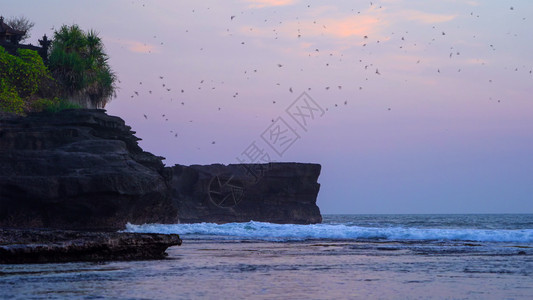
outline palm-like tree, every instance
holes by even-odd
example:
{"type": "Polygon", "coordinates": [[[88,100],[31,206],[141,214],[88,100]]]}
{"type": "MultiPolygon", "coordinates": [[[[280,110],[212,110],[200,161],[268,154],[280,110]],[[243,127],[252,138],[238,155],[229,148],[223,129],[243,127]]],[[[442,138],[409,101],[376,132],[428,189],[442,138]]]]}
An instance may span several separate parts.
{"type": "Polygon", "coordinates": [[[101,39],[95,31],[84,32],[76,25],[69,26],[63,25],[59,30],[54,33],[54,38],[52,43],[49,61],[49,67],[53,75],[64,88],[66,97],[73,102],[88,108],[103,108],[111,99],[114,96],[116,76],[108,64],[108,57],[106,53],[101,39]]]}

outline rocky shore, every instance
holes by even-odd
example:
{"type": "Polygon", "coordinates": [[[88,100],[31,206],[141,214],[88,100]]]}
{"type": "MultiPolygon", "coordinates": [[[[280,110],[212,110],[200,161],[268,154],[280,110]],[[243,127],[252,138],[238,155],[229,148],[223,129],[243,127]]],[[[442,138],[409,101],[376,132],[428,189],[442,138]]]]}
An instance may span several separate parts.
{"type": "Polygon", "coordinates": [[[58,230],[34,229],[0,229],[0,264],[39,263],[82,261],[129,260],[163,259],[166,255],[165,250],[170,246],[181,245],[181,240],[178,235],[128,233],[106,232],[89,232],[58,230]]]}
{"type": "Polygon", "coordinates": [[[166,247],[182,243],[178,236],[114,233],[125,228],[126,224],[211,222],[218,223],[255,221],[304,224],[319,223],[322,219],[316,201],[320,186],[317,182],[321,168],[319,164],[285,163],[220,165],[222,164],[164,167],[163,158],[141,150],[138,139],[121,118],[107,115],[104,110],[66,110],[58,113],[33,113],[25,117],[4,115],[0,117],[0,228],[19,228],[15,229],[0,229],[0,263],[49,262],[88,260],[162,258],[166,247]]]}

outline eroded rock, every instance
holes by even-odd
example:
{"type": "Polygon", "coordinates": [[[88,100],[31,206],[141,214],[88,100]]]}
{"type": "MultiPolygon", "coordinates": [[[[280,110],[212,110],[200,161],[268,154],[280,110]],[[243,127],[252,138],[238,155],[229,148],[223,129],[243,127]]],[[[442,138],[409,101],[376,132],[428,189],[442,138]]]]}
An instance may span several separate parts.
{"type": "Polygon", "coordinates": [[[38,263],[84,261],[129,260],[161,259],[167,256],[165,252],[168,247],[181,244],[181,240],[178,235],[105,232],[88,232],[57,230],[17,229],[0,229],[0,264],[38,263]]]}
{"type": "Polygon", "coordinates": [[[104,110],[69,110],[58,113],[43,113],[31,114],[26,117],[0,119],[0,227],[28,227],[101,230],[106,229],[122,229],[127,222],[136,223],[171,223],[177,221],[177,211],[171,200],[168,183],[170,175],[159,157],[143,151],[137,144],[138,139],[122,119],[107,115],[104,110]]]}
{"type": "Polygon", "coordinates": [[[319,223],[323,220],[316,202],[320,186],[317,182],[322,167],[318,164],[290,163],[272,163],[268,164],[234,164],[226,165],[216,164],[204,166],[197,165],[187,166],[177,165],[173,167],[172,188],[172,197],[178,207],[179,221],[185,223],[208,222],[220,223],[258,221],[277,223],[289,223],[302,224],[319,223]]]}
{"type": "Polygon", "coordinates": [[[104,110],[68,110],[57,113],[38,113],[23,117],[8,116],[0,117],[0,227],[78,229],[87,230],[121,230],[129,222],[133,224],[156,223],[214,222],[218,223],[255,221],[308,224],[322,222],[316,201],[320,186],[317,182],[321,167],[317,164],[288,163],[219,165],[163,167],[162,158],[142,150],[138,145],[138,139],[121,118],[107,115],[104,110]]]}

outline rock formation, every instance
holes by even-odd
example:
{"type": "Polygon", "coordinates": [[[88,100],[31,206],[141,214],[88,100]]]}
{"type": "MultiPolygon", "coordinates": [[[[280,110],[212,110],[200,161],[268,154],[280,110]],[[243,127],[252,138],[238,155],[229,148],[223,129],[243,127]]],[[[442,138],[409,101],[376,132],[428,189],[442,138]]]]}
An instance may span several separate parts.
{"type": "Polygon", "coordinates": [[[319,164],[285,163],[273,163],[269,164],[232,164],[227,166],[218,164],[204,166],[194,165],[189,167],[177,165],[173,167],[172,188],[172,197],[178,208],[179,221],[184,223],[207,222],[223,223],[232,222],[246,222],[251,220],[278,223],[292,223],[299,224],[320,223],[322,219],[316,201],[320,186],[317,182],[321,168],[319,164]]]}
{"type": "Polygon", "coordinates": [[[181,244],[181,240],[178,235],[104,232],[89,232],[54,230],[33,230],[29,229],[21,230],[10,230],[0,229],[0,264],[27,263],[37,263],[83,261],[125,260],[160,259],[166,256],[165,252],[168,247],[181,244]]]}
{"type": "Polygon", "coordinates": [[[320,164],[278,163],[255,165],[238,164],[234,165],[185,166],[163,167],[162,158],[143,151],[138,145],[138,139],[121,118],[106,115],[105,110],[68,110],[57,113],[37,113],[22,117],[0,117],[0,227],[81,229],[86,230],[122,230],[128,222],[135,224],[153,223],[202,222],[245,222],[250,220],[280,223],[321,223],[321,217],[316,202],[319,186],[317,179],[320,173],[320,164]]]}
{"type": "Polygon", "coordinates": [[[102,110],[67,110],[56,114],[48,113],[31,114],[26,117],[3,118],[0,122],[0,227],[64,228],[69,229],[122,229],[127,222],[136,223],[171,223],[177,221],[177,211],[170,198],[168,182],[170,175],[159,158],[144,151],[138,146],[136,137],[122,119],[108,115],[102,110]]]}

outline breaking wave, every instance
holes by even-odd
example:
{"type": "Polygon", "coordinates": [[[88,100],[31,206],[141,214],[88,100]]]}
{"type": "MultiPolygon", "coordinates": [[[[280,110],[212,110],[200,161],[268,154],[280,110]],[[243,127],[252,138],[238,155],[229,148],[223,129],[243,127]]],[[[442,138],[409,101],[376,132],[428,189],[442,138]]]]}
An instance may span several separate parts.
{"type": "Polygon", "coordinates": [[[285,241],[294,241],[316,239],[347,240],[389,240],[400,241],[405,240],[428,241],[440,240],[445,241],[509,242],[533,243],[533,229],[506,230],[502,229],[460,229],[424,228],[391,227],[385,228],[352,226],[343,224],[316,224],[310,225],[276,224],[250,221],[252,222],[219,224],[209,223],[185,224],[149,224],[139,225],[127,224],[125,232],[179,234],[183,237],[207,239],[241,239],[285,241]]]}

